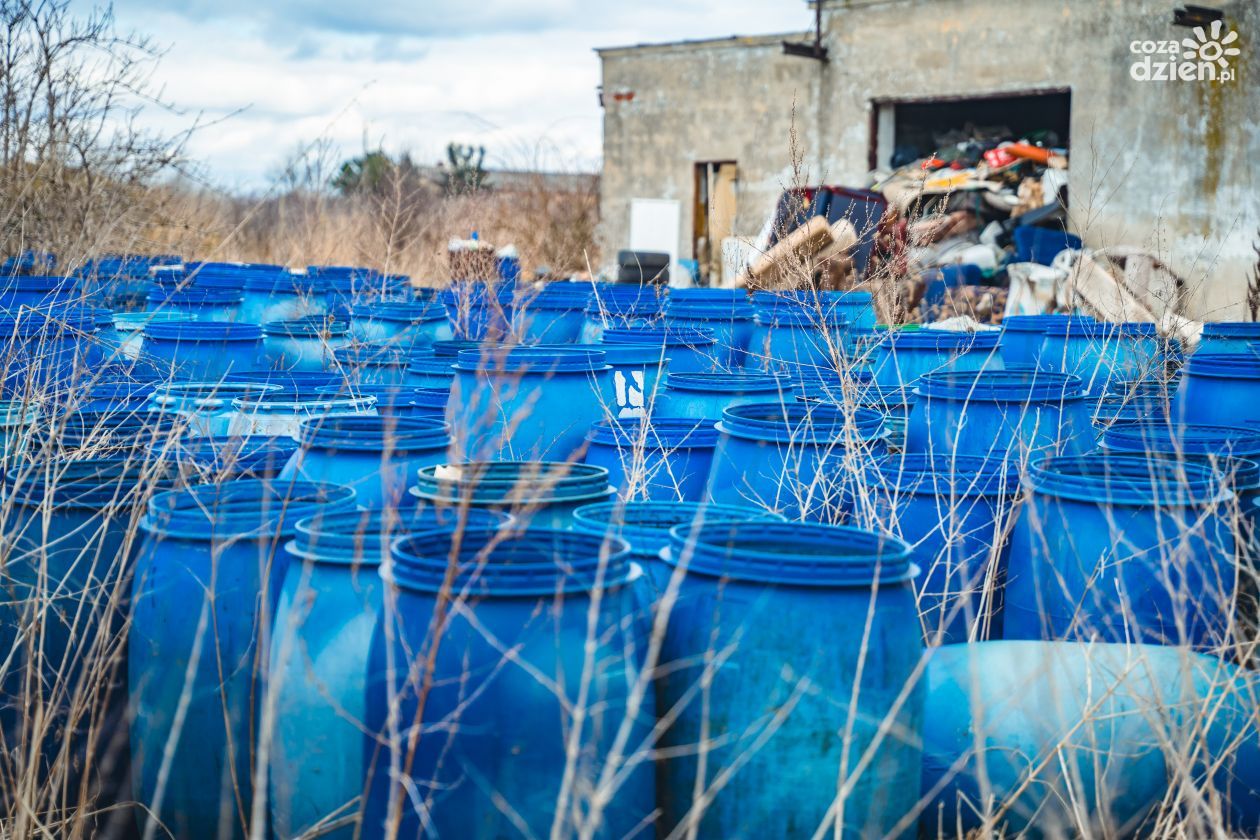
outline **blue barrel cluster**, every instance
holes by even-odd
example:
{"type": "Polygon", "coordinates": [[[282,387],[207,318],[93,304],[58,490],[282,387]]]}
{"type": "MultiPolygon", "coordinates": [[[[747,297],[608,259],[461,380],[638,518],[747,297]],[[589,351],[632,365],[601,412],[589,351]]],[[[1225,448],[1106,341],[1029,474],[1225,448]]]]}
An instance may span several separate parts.
{"type": "Polygon", "coordinates": [[[90,792],[95,830],[192,837],[905,836],[1010,830],[1040,834],[1138,832],[1152,824],[1191,744],[1235,751],[1227,770],[1189,760],[1220,825],[1244,834],[1260,830],[1260,752],[1249,676],[1236,667],[1260,636],[1257,530],[1260,512],[1260,335],[1251,324],[1212,324],[1188,356],[1146,324],[1108,324],[1078,315],[1025,316],[974,333],[879,324],[871,293],[665,289],[585,282],[463,281],[437,292],[369,268],[280,266],[103,257],[68,278],[32,258],[0,288],[0,335],[8,354],[0,419],[5,651],[0,733],[44,783],[90,792]],[[1142,715],[1141,699],[1172,689],[1168,717],[1142,715]],[[1217,711],[1196,735],[1196,705],[1217,711]],[[1111,727],[1081,711],[1097,701],[1111,727]]]}

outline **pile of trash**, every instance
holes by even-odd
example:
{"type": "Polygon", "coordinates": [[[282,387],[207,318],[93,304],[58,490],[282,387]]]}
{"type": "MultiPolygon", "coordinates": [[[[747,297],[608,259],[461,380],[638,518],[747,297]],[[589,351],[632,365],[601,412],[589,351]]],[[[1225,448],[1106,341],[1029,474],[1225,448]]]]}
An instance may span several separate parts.
{"type": "Polygon", "coordinates": [[[1012,138],[1004,128],[969,129],[938,138],[943,145],[925,155],[912,148],[898,148],[893,157],[896,170],[872,172],[872,189],[888,200],[888,224],[901,247],[896,248],[898,276],[910,278],[902,292],[907,308],[927,322],[963,313],[984,321],[997,321],[1007,311],[1007,272],[1014,264],[1049,266],[1061,251],[1080,249],[1082,240],[1066,231],[1069,154],[1052,131],[1012,138]]]}

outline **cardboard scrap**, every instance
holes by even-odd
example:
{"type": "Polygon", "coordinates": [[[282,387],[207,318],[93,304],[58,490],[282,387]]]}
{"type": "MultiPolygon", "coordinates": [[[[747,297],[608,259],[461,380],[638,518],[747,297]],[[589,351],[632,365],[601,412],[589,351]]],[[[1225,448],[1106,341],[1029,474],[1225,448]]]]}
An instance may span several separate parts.
{"type": "Polygon", "coordinates": [[[1085,306],[1101,320],[1116,322],[1128,321],[1154,323],[1162,335],[1180,340],[1190,353],[1198,343],[1203,327],[1202,323],[1184,317],[1156,292],[1168,280],[1156,275],[1169,271],[1148,255],[1131,252],[1123,253],[1123,262],[1116,263],[1106,248],[1095,251],[1079,253],[1065,285],[1059,307],[1068,309],[1077,304],[1085,306]]]}
{"type": "Polygon", "coordinates": [[[824,217],[814,216],[753,261],[748,270],[737,278],[735,286],[771,290],[801,287],[810,282],[820,262],[818,258],[825,250],[828,254],[827,260],[840,254],[833,247],[839,239],[845,253],[857,243],[857,236],[853,225],[844,219],[832,226],[824,217]]]}

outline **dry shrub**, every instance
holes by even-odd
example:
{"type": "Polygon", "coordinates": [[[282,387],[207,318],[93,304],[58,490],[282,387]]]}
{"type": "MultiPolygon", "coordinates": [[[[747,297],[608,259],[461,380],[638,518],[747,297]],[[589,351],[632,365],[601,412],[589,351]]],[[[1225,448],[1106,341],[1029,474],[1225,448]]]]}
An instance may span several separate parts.
{"type": "Polygon", "coordinates": [[[107,251],[147,251],[153,246],[144,233],[168,217],[167,193],[150,188],[156,181],[179,168],[184,141],[196,126],[170,137],[143,130],[136,122],[143,107],[165,107],[148,93],[149,74],[162,53],[146,36],[118,30],[109,7],[79,11],[67,0],[0,0],[0,251],[9,254],[32,248],[58,253],[63,266],[73,267],[92,254],[107,251]]]}
{"type": "Polygon", "coordinates": [[[551,273],[565,275],[584,272],[599,262],[594,238],[598,217],[597,180],[589,175],[564,178],[558,187],[543,174],[529,174],[508,186],[462,195],[447,195],[433,181],[397,182],[374,194],[341,196],[316,183],[295,184],[258,199],[242,198],[180,184],[162,188],[172,217],[153,227],[154,250],[217,260],[233,260],[291,265],[362,265],[411,276],[421,286],[442,286],[449,276],[447,250],[450,238],[467,238],[474,232],[494,246],[516,245],[526,271],[546,267],[551,273]]]}

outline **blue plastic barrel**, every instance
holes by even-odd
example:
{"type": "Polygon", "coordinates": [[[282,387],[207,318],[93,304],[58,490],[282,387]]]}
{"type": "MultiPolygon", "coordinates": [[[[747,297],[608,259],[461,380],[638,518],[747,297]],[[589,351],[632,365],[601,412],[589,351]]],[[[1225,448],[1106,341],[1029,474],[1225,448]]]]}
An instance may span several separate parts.
{"type": "Polygon", "coordinates": [[[1195,354],[1250,354],[1252,345],[1260,341],[1260,322],[1208,322],[1203,325],[1203,330],[1196,349],[1195,354]]]}
{"type": "MultiPolygon", "coordinates": [[[[122,350],[124,344],[130,336],[118,327],[117,320],[120,314],[127,316],[133,316],[137,313],[120,313],[108,312],[108,323],[101,319],[98,312],[96,340],[100,353],[106,362],[112,364],[120,364],[127,361],[122,350]]],[[[137,332],[142,326],[136,328],[131,332],[137,332]]]]}
{"type": "Polygon", "coordinates": [[[847,396],[867,388],[874,378],[868,369],[851,366],[839,369],[830,365],[822,366],[803,365],[805,366],[783,366],[777,376],[793,386],[795,397],[803,401],[819,401],[843,404],[847,396]]]}
{"type": "Polygon", "coordinates": [[[163,323],[149,323],[144,329],[144,352],[159,364],[169,369],[176,378],[187,380],[207,380],[219,378],[233,370],[244,370],[254,367],[262,353],[263,345],[262,327],[252,323],[175,321],[163,323]]]}
{"type": "Polygon", "coordinates": [[[359,505],[369,508],[395,507],[403,499],[412,474],[420,467],[446,463],[450,437],[444,421],[433,419],[359,416],[311,418],[301,423],[299,438],[300,447],[279,475],[280,479],[334,484],[354,489],[359,505]]]}
{"type": "Polygon", "coordinates": [[[1052,264],[1057,254],[1064,250],[1082,248],[1082,240],[1077,236],[1058,229],[1037,227],[1032,225],[1020,225],[1015,228],[1013,238],[1016,250],[1015,259],[1020,262],[1033,262],[1048,266],[1052,264]]]}
{"type": "Polygon", "coordinates": [[[156,285],[148,293],[148,310],[152,312],[179,312],[188,320],[213,321],[233,321],[237,319],[243,300],[242,293],[231,289],[191,287],[176,289],[169,289],[156,285]]]}
{"type": "Polygon", "coordinates": [[[673,327],[634,327],[605,329],[602,344],[632,344],[655,348],[667,362],[672,373],[697,373],[712,372],[722,369],[722,350],[711,331],[673,327]]]}
{"type": "Polygon", "coordinates": [[[1171,423],[1164,421],[1139,423],[1117,423],[1108,428],[1102,436],[1102,445],[1109,450],[1132,452],[1145,452],[1167,456],[1206,460],[1216,458],[1260,458],[1260,429],[1253,427],[1171,423]]]}
{"type": "Polygon", "coordinates": [[[353,491],[337,487],[241,480],[158,494],[150,501],[132,589],[133,615],[128,649],[134,796],[146,809],[140,826],[159,825],[180,838],[243,838],[249,835],[255,776],[253,761],[261,704],[266,694],[272,616],[288,561],[281,549],[299,520],[354,509],[353,491]]]}
{"type": "Polygon", "coordinates": [[[788,290],[754,292],[751,300],[759,312],[772,316],[783,310],[806,308],[835,318],[846,323],[854,330],[871,330],[877,326],[878,318],[871,293],[864,291],[828,291],[809,288],[788,290]]]}
{"type": "MultiPolygon", "coordinates": [[[[890,450],[899,451],[903,450],[910,416],[918,399],[917,391],[911,387],[879,386],[872,382],[859,385],[852,400],[853,405],[876,411],[882,414],[884,419],[883,434],[886,444],[890,450]]],[[[843,405],[850,404],[847,399],[843,405]]]]}
{"type": "Polygon", "coordinates": [[[1022,459],[1034,453],[1082,454],[1095,448],[1092,418],[1081,380],[1076,376],[1029,369],[930,373],[918,379],[918,399],[909,417],[905,445],[907,451],[942,455],[957,454],[1022,459]]]}
{"type": "Polygon", "coordinates": [[[21,397],[54,388],[68,387],[78,378],[90,373],[93,335],[96,329],[94,314],[88,309],[62,306],[37,309],[24,308],[0,313],[0,354],[4,356],[3,396],[7,398],[21,397]]]}
{"type": "Polygon", "coordinates": [[[1001,325],[1000,352],[1004,365],[1009,368],[1018,367],[1039,366],[1041,348],[1047,328],[1072,316],[1057,314],[1043,315],[1014,315],[1003,318],[1001,325]]]}
{"type": "Polygon", "coordinates": [[[1103,429],[1116,422],[1169,422],[1172,418],[1172,400],[1177,388],[1177,377],[1142,380],[1113,380],[1109,383],[1107,391],[1099,397],[1094,408],[1094,422],[1096,427],[1103,429]]]}
{"type": "Polygon", "coordinates": [[[513,311],[514,330],[523,343],[571,343],[579,340],[586,317],[585,311],[594,293],[593,283],[583,281],[557,281],[543,284],[540,288],[527,290],[518,285],[513,311]]]}
{"type": "Polygon", "coordinates": [[[7,257],[0,264],[0,275],[6,278],[31,275],[51,271],[57,266],[58,260],[56,254],[30,249],[26,249],[13,256],[7,257]]]}
{"type": "Polygon", "coordinates": [[[24,453],[32,430],[32,426],[40,415],[40,408],[35,402],[17,401],[0,401],[0,480],[2,480],[9,464],[24,453]]]}
{"type": "Polygon", "coordinates": [[[576,348],[566,349],[512,348],[488,356],[477,350],[461,351],[455,366],[456,380],[451,390],[449,417],[453,432],[455,460],[482,460],[494,458],[509,460],[569,460],[581,452],[587,430],[605,414],[602,399],[611,370],[598,349],[576,348]]]}
{"type": "Polygon", "coordinates": [[[874,305],[872,293],[864,291],[845,291],[833,293],[823,292],[823,298],[833,311],[853,330],[874,329],[878,322],[878,315],[874,305]]]}
{"type": "MultiPolygon", "coordinates": [[[[132,511],[143,508],[152,493],[172,486],[175,472],[168,463],[129,452],[115,455],[41,458],[14,463],[5,475],[4,490],[9,511],[2,524],[6,548],[6,596],[0,610],[4,617],[0,635],[11,648],[19,632],[36,634],[30,640],[39,652],[46,692],[57,682],[67,703],[74,695],[73,684],[82,677],[92,678],[90,658],[99,655],[108,638],[122,632],[128,601],[117,591],[131,575],[136,545],[129,538],[137,523],[132,511]],[[58,617],[50,621],[35,611],[58,617]]],[[[6,671],[5,684],[13,691],[24,667],[14,662],[6,671]]],[[[31,652],[25,641],[12,652],[21,659],[31,652]]],[[[13,705],[5,706],[5,727],[11,732],[13,705]]],[[[120,661],[94,663],[107,669],[119,665],[120,661]]]]}
{"type": "Polygon", "coordinates": [[[264,362],[268,367],[284,370],[319,372],[329,367],[335,351],[349,343],[347,324],[329,321],[326,316],[310,316],[294,320],[270,322],[263,325],[264,337],[264,362]]]}
{"type": "Polygon", "coordinates": [[[1112,380],[1159,380],[1165,373],[1167,343],[1158,336],[1155,325],[1147,323],[1113,323],[1073,317],[1055,321],[1046,327],[1039,359],[1041,369],[1074,374],[1081,377],[1089,394],[1103,394],[1112,380]]]}
{"type": "Polygon", "coordinates": [[[748,353],[751,365],[761,370],[781,372],[792,368],[811,367],[836,368],[847,355],[846,344],[847,325],[836,312],[779,307],[774,314],[760,313],[756,316],[755,325],[748,353]]]}
{"type": "Polygon", "coordinates": [[[251,269],[244,264],[221,262],[206,262],[186,262],[181,265],[171,265],[155,266],[150,272],[155,283],[166,287],[191,286],[201,288],[215,288],[243,292],[247,275],[251,269]]]}
{"type": "Polygon", "coordinates": [[[398,594],[378,623],[368,664],[366,756],[374,758],[364,821],[364,836],[379,836],[397,820],[400,836],[435,835],[464,838],[575,834],[581,821],[590,820],[597,838],[628,837],[650,825],[655,807],[654,770],[650,755],[639,746],[650,742],[655,710],[644,660],[649,629],[642,571],[631,563],[626,543],[587,534],[533,528],[510,535],[487,529],[418,535],[394,541],[388,575],[398,594]],[[459,571],[449,580],[453,560],[459,571]]]}
{"type": "Polygon", "coordinates": [[[1095,639],[1101,641],[1136,640],[1153,643],[1216,647],[1227,643],[1235,593],[1235,545],[1230,514],[1232,495],[1219,474],[1208,466],[1144,455],[1108,452],[1084,456],[1050,457],[1031,465],[1027,481],[1028,497],[1012,535],[1003,630],[1007,639],[1095,639]]]}
{"type": "Polygon", "coordinates": [[[154,412],[169,413],[185,419],[189,435],[218,437],[227,434],[235,411],[233,402],[238,399],[254,397],[279,391],[278,386],[258,383],[216,382],[173,382],[155,387],[150,398],[150,407],[154,412]]]}
{"type": "Polygon", "coordinates": [[[407,380],[407,372],[411,362],[409,348],[393,344],[352,344],[333,351],[333,369],[339,371],[351,382],[365,384],[403,385],[407,380]]]}
{"type": "Polygon", "coordinates": [[[1006,566],[1007,533],[1021,485],[1015,465],[995,459],[906,454],[878,459],[871,467],[861,489],[855,491],[854,516],[857,523],[892,532],[911,545],[913,561],[923,571],[916,584],[920,621],[927,644],[935,645],[1001,637],[1001,585],[1006,566]]]}
{"type": "Polygon", "coordinates": [[[92,411],[81,410],[55,417],[45,414],[42,418],[47,425],[38,431],[47,435],[38,440],[31,440],[30,444],[43,443],[51,450],[65,454],[75,453],[90,457],[101,457],[111,454],[117,454],[140,458],[157,458],[173,447],[175,440],[188,431],[188,421],[181,417],[151,412],[121,411],[114,410],[92,411]]]}
{"type": "Polygon", "coordinates": [[[725,408],[750,403],[763,403],[777,400],[784,403],[796,401],[793,386],[788,380],[771,374],[751,373],[717,373],[713,374],[676,374],[668,377],[656,403],[655,413],[667,417],[683,417],[719,420],[725,408]]]}
{"type": "Polygon", "coordinates": [[[121,342],[122,338],[114,324],[114,314],[110,309],[99,307],[91,307],[95,325],[93,340],[96,351],[100,353],[101,357],[108,362],[117,361],[112,358],[121,342]]]}
{"type": "Polygon", "coordinates": [[[370,396],[344,396],[317,393],[309,396],[280,390],[234,400],[227,433],[233,436],[263,435],[299,438],[302,421],[314,418],[376,416],[375,398],[370,396]]]}
{"type": "MultiPolygon", "coordinates": [[[[102,345],[102,350],[111,361],[121,363],[141,358],[144,351],[144,328],[151,323],[170,322],[181,322],[187,320],[184,316],[178,313],[156,312],[119,312],[113,314],[114,331],[117,335],[117,347],[111,350],[108,344],[102,345]]],[[[110,340],[107,333],[106,341],[110,340]]]]}
{"type": "Polygon", "coordinates": [[[327,310],[325,283],[321,278],[302,274],[296,274],[282,268],[256,266],[245,272],[244,281],[244,298],[240,310],[240,321],[259,324],[325,314],[327,310]]]}
{"type": "Polygon", "coordinates": [[[36,274],[12,274],[0,272],[0,309],[9,310],[16,310],[21,307],[34,308],[43,308],[73,304],[79,301],[74,278],[36,274]]]}
{"type": "Polygon", "coordinates": [[[417,484],[408,491],[423,507],[484,509],[507,514],[529,527],[566,528],[571,527],[573,512],[583,505],[610,501],[617,492],[610,484],[608,470],[593,465],[547,462],[470,462],[465,464],[425,467],[417,471],[417,484]]]}
{"type": "Polygon", "coordinates": [[[500,280],[506,282],[514,283],[520,280],[522,271],[521,262],[519,256],[508,254],[496,254],[496,259],[497,275],[500,280]]]}
{"type": "Polygon", "coordinates": [[[738,370],[745,365],[754,336],[756,309],[749,303],[745,291],[732,289],[675,289],[671,293],[664,317],[666,328],[673,330],[700,330],[712,335],[716,344],[715,362],[720,370],[738,370]]]}
{"type": "Polygon", "coordinates": [[[444,308],[435,301],[376,301],[351,307],[350,327],[354,338],[358,342],[395,344],[407,347],[430,347],[434,341],[453,338],[453,334],[444,308]]]}
{"type": "Polygon", "coordinates": [[[903,541],[848,527],[766,522],[677,526],[664,562],[684,571],[668,619],[657,678],[659,708],[674,714],[656,747],[665,754],[658,764],[662,835],[678,829],[691,818],[703,837],[780,837],[814,833],[820,826],[845,837],[897,836],[891,830],[918,802],[923,704],[921,681],[914,679],[922,651],[912,582],[918,572],[903,541]]]}
{"type": "Polygon", "coordinates": [[[936,329],[878,331],[872,335],[870,350],[870,366],[876,383],[882,387],[911,385],[925,374],[941,370],[963,371],[1000,368],[1002,364],[998,349],[1000,331],[965,332],[936,329]]]}
{"type": "MultiPolygon", "coordinates": [[[[1260,577],[1260,566],[1257,562],[1260,530],[1260,429],[1248,428],[1174,424],[1162,419],[1137,423],[1115,423],[1104,432],[1101,445],[1109,451],[1146,453],[1175,461],[1183,460],[1213,469],[1234,494],[1224,514],[1233,527],[1240,571],[1237,595],[1237,618],[1243,642],[1260,637],[1260,596],[1257,592],[1257,581],[1260,577]]],[[[1169,470],[1176,469],[1176,464],[1169,464],[1169,470]]]]}
{"type": "Polygon", "coordinates": [[[377,415],[391,417],[406,417],[419,416],[444,419],[450,390],[438,388],[419,388],[408,385],[374,385],[346,384],[329,386],[318,389],[320,394],[336,396],[371,397],[375,399],[377,415]]]}
{"type": "Polygon", "coordinates": [[[669,361],[662,348],[650,345],[603,343],[589,346],[604,353],[605,361],[611,368],[609,377],[604,380],[605,393],[603,401],[609,412],[623,418],[644,416],[653,410],[661,388],[662,376],[668,372],[669,361]]]}
{"type": "Polygon", "coordinates": [[[1179,379],[1179,373],[1168,376],[1129,380],[1116,378],[1110,381],[1104,395],[1128,398],[1160,398],[1167,401],[1176,390],[1179,379]]]}
{"type": "Polygon", "coordinates": [[[602,283],[596,283],[585,311],[585,319],[579,337],[580,343],[596,343],[602,341],[604,330],[610,328],[644,327],[656,325],[660,320],[668,298],[668,287],[602,283]]]}
{"type": "Polygon", "coordinates": [[[1260,358],[1253,354],[1221,354],[1196,352],[1187,361],[1181,372],[1180,383],[1173,400],[1173,416],[1183,422],[1198,424],[1231,425],[1260,421],[1260,358]]]}
{"type": "MultiPolygon", "coordinates": [[[[449,409],[450,391],[445,388],[415,388],[412,392],[406,406],[398,405],[392,409],[399,416],[425,417],[435,419],[445,420],[449,409]]],[[[380,413],[388,413],[384,409],[380,413]]]]}
{"type": "Polygon", "coordinates": [[[835,405],[798,403],[785,406],[776,402],[737,406],[726,409],[716,428],[720,434],[707,489],[707,500],[725,504],[749,505],[775,511],[790,519],[806,518],[829,521],[840,515],[846,486],[853,480],[857,464],[871,455],[883,454],[884,448],[880,438],[883,416],[866,408],[848,412],[835,405]]]}
{"type": "Polygon", "coordinates": [[[454,366],[455,359],[413,355],[410,359],[406,371],[406,384],[416,387],[425,388],[443,388],[449,391],[452,386],[455,375],[454,366]]]}
{"type": "MultiPolygon", "coordinates": [[[[2,685],[5,697],[0,709],[0,727],[10,748],[33,754],[22,766],[29,785],[65,786],[88,800],[114,802],[129,800],[125,674],[126,653],[119,643],[125,639],[129,614],[129,583],[139,541],[133,539],[137,518],[151,494],[171,485],[173,472],[166,465],[129,454],[125,456],[42,460],[10,468],[5,477],[5,513],[2,530],[5,547],[4,599],[0,604],[0,642],[8,653],[2,685]]],[[[103,835],[125,831],[131,818],[125,808],[116,817],[103,813],[94,829],[103,835]]]]}
{"type": "Polygon", "coordinates": [[[409,280],[404,285],[372,268],[344,266],[307,266],[306,275],[321,279],[325,287],[325,299],[329,313],[340,319],[349,317],[351,306],[375,300],[387,299],[410,292],[409,280]]]}
{"type": "Polygon", "coordinates": [[[411,533],[433,529],[494,528],[510,522],[509,517],[484,511],[427,511],[411,514],[366,511],[348,512],[298,521],[293,539],[284,547],[290,559],[277,606],[269,670],[276,684],[273,744],[269,769],[269,800],[273,831],[277,837],[295,837],[324,821],[350,819],[339,829],[321,828],[320,837],[352,838],[361,815],[361,798],[367,779],[363,753],[366,669],[372,633],[384,602],[377,568],[388,559],[390,542],[411,533]]]}
{"type": "MultiPolygon", "coordinates": [[[[465,351],[477,350],[488,356],[495,355],[508,345],[495,341],[486,341],[461,338],[456,339],[435,341],[429,350],[433,358],[449,360],[451,364],[455,363],[461,353],[465,351]]],[[[424,352],[424,348],[419,348],[413,354],[416,358],[420,358],[424,352]]]]}
{"type": "Polygon", "coordinates": [[[706,523],[769,522],[784,520],[781,516],[758,508],[730,505],[672,501],[618,501],[586,505],[574,511],[572,526],[574,530],[592,534],[614,536],[626,541],[634,558],[647,572],[655,593],[663,593],[667,587],[672,570],[661,561],[661,552],[669,545],[671,532],[676,526],[687,525],[697,528],[706,523]]]}
{"type": "Polygon", "coordinates": [[[288,438],[257,436],[243,437],[197,437],[179,441],[174,456],[188,485],[215,483],[236,479],[274,479],[298,449],[298,442],[288,438]]]}
{"type": "Polygon", "coordinates": [[[77,389],[73,389],[65,394],[69,407],[74,410],[101,411],[147,411],[156,388],[154,384],[123,380],[99,380],[77,389]]]}
{"type": "Polygon", "coordinates": [[[1170,421],[1170,409],[1168,401],[1156,398],[1125,398],[1105,395],[1098,400],[1094,410],[1093,421],[1096,429],[1104,430],[1116,423],[1124,424],[1133,423],[1165,423],[1170,421]]]}
{"type": "Polygon", "coordinates": [[[1232,836],[1255,836],[1260,826],[1260,757],[1256,739],[1245,733],[1254,714],[1254,685],[1243,672],[1214,658],[1175,648],[1150,645],[1013,641],[951,646],[934,652],[927,667],[923,770],[924,805],[920,819],[921,836],[990,836],[998,812],[1006,836],[1035,837],[1100,836],[1147,837],[1157,835],[1171,801],[1183,801],[1179,785],[1191,784],[1194,797],[1212,797],[1212,804],[1177,816],[1179,826],[1211,834],[1222,829],[1232,836]]]}
{"type": "Polygon", "coordinates": [[[712,420],[651,415],[651,417],[604,420],[594,424],[587,435],[585,463],[608,469],[610,483],[616,488],[621,499],[700,502],[704,497],[718,436],[712,420]]]}
{"type": "Polygon", "coordinates": [[[455,337],[477,341],[502,338],[508,331],[510,307],[505,307],[499,300],[493,288],[486,283],[461,281],[442,291],[439,298],[447,313],[448,320],[455,337]]]}
{"type": "Polygon", "coordinates": [[[296,400],[304,400],[316,398],[329,386],[346,384],[345,378],[336,372],[318,371],[245,370],[231,373],[224,379],[229,382],[266,384],[277,387],[284,394],[296,400]]]}

